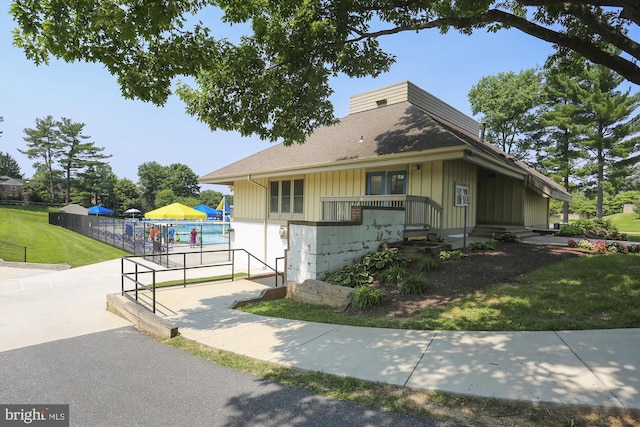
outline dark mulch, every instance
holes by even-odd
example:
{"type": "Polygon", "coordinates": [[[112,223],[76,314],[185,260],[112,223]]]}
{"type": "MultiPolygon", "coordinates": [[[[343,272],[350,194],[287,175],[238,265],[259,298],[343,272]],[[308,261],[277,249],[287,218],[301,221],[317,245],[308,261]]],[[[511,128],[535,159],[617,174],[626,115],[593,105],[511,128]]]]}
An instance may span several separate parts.
{"type": "MultiPolygon", "coordinates": [[[[560,261],[585,255],[585,251],[565,246],[547,246],[512,242],[499,244],[496,250],[486,251],[471,251],[461,260],[439,261],[440,269],[423,274],[428,280],[428,292],[423,295],[403,295],[398,293],[396,285],[378,284],[388,294],[385,304],[366,311],[357,313],[376,317],[387,316],[400,318],[409,317],[425,308],[442,306],[461,297],[483,290],[489,285],[499,283],[511,283],[517,277],[523,274],[560,261]]],[[[416,260],[407,267],[409,274],[420,274],[416,260]]]]}

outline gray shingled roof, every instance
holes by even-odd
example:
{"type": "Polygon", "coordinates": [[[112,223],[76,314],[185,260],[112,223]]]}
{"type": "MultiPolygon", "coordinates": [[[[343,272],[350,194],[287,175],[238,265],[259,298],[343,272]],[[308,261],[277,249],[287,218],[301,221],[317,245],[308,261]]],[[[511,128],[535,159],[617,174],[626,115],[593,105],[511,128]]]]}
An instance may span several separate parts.
{"type": "Polygon", "coordinates": [[[459,146],[465,144],[445,130],[422,110],[408,102],[400,103],[346,116],[336,125],[317,129],[304,144],[298,144],[288,147],[281,144],[276,145],[210,173],[200,178],[203,182],[214,179],[298,168],[325,166],[348,160],[375,158],[384,155],[414,152],[437,148],[459,146]]]}
{"type": "Polygon", "coordinates": [[[14,178],[7,176],[0,176],[0,184],[5,185],[10,185],[23,186],[24,184],[21,179],[14,178]]]}
{"type": "Polygon", "coordinates": [[[564,199],[570,196],[556,183],[533,170],[523,163],[512,159],[495,146],[481,141],[478,137],[437,117],[432,115],[407,101],[348,115],[340,120],[336,125],[318,128],[307,140],[304,144],[297,144],[289,147],[279,144],[200,177],[202,183],[226,184],[249,175],[274,174],[280,172],[336,166],[342,162],[349,163],[356,161],[379,160],[381,156],[388,156],[439,149],[454,148],[469,149],[505,168],[518,171],[523,177],[529,175],[535,182],[531,184],[539,190],[558,198],[564,199]]]}

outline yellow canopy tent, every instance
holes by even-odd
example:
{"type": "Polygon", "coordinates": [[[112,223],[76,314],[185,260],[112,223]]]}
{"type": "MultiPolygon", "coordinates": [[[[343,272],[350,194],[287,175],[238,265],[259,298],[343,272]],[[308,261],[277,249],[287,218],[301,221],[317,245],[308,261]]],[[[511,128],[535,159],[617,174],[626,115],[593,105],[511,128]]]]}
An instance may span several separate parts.
{"type": "Polygon", "coordinates": [[[182,204],[178,203],[174,203],[145,213],[144,217],[148,219],[207,219],[207,214],[182,204]]]}

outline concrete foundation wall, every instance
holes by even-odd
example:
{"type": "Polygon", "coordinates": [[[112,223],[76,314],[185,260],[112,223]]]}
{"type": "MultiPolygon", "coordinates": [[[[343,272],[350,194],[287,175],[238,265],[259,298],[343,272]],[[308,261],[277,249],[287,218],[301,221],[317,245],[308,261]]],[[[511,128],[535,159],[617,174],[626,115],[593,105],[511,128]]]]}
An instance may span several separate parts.
{"type": "Polygon", "coordinates": [[[402,240],[402,236],[404,217],[404,210],[362,208],[362,221],[336,223],[301,221],[294,221],[289,223],[289,249],[287,253],[287,281],[301,282],[308,279],[322,279],[325,273],[359,261],[366,254],[377,249],[384,242],[393,242],[402,240]]]}

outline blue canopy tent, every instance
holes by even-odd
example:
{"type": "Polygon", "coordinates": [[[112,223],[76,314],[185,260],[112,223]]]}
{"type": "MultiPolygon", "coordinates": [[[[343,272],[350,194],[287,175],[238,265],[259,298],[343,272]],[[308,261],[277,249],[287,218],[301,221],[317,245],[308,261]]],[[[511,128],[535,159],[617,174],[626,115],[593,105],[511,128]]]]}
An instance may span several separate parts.
{"type": "Polygon", "coordinates": [[[217,209],[214,209],[207,205],[203,204],[197,206],[195,206],[194,209],[204,213],[207,214],[208,219],[222,219],[222,211],[217,209]]]}
{"type": "Polygon", "coordinates": [[[91,207],[87,209],[88,214],[92,215],[93,214],[97,215],[102,214],[107,214],[109,215],[114,214],[114,211],[110,209],[106,208],[102,206],[97,205],[91,207]]]}

